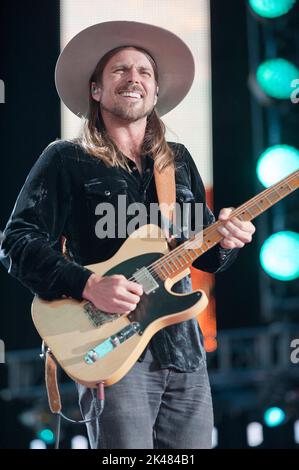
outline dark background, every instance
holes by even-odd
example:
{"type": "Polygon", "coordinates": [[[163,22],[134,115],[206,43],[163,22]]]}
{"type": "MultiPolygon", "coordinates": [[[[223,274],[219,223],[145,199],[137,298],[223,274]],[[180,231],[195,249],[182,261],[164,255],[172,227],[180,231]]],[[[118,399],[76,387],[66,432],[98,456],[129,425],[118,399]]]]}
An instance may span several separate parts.
{"type": "MultiPolygon", "coordinates": [[[[250,93],[247,85],[248,71],[248,58],[246,13],[247,7],[245,1],[231,0],[226,1],[212,0],[211,7],[212,94],[213,156],[214,191],[215,211],[217,215],[222,207],[237,207],[252,197],[256,194],[255,182],[255,165],[253,164],[252,151],[250,112],[250,93]]],[[[219,329],[256,325],[260,323],[259,312],[258,277],[257,278],[258,256],[256,237],[252,243],[239,253],[238,261],[232,265],[230,269],[216,276],[217,325],[219,329]]]]}
{"type": "MultiPolygon", "coordinates": [[[[13,208],[17,196],[32,166],[49,142],[60,136],[60,104],[54,82],[54,70],[59,50],[59,1],[43,2],[29,0],[25,2],[1,1],[0,56],[0,78],[5,82],[5,103],[0,105],[1,150],[0,221],[0,229],[3,230],[13,208]]],[[[7,350],[23,348],[30,348],[39,344],[39,339],[32,326],[30,315],[30,303],[33,296],[18,282],[8,275],[1,264],[0,271],[0,281],[2,297],[2,311],[0,327],[0,337],[5,340],[7,350]]]]}
{"type": "MultiPolygon", "coordinates": [[[[55,0],[44,2],[33,0],[21,2],[3,0],[0,5],[1,12],[0,43],[0,78],[5,82],[5,103],[0,105],[1,150],[0,229],[3,230],[13,208],[17,196],[32,166],[49,142],[60,136],[60,102],[55,88],[54,79],[55,64],[60,51],[59,38],[59,2],[55,0]]],[[[0,271],[1,300],[0,337],[5,342],[6,352],[40,347],[40,339],[32,323],[30,311],[32,294],[16,280],[9,276],[1,264],[0,271]]],[[[8,402],[0,401],[1,430],[0,435],[0,448],[28,447],[28,439],[35,437],[33,433],[19,423],[18,414],[29,404],[19,400],[8,402]]],[[[4,365],[0,364],[0,387],[5,385],[7,372],[4,365]]]]}

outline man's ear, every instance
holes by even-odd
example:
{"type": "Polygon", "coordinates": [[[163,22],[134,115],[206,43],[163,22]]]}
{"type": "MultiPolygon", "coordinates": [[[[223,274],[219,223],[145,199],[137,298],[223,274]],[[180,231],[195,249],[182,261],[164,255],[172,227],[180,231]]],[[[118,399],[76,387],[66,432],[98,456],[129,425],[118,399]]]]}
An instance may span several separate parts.
{"type": "Polygon", "coordinates": [[[156,105],[158,97],[159,89],[159,88],[157,85],[156,94],[154,100],[154,105],[156,105]]]}
{"type": "Polygon", "coordinates": [[[101,96],[101,88],[94,82],[92,82],[91,85],[91,94],[94,100],[99,101],[101,96]]]}

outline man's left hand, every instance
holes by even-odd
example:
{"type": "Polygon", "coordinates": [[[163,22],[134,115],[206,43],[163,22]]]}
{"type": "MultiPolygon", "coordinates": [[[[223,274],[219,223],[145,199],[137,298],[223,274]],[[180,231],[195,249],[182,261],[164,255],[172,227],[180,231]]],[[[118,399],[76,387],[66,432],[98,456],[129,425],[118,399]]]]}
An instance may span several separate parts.
{"type": "Polygon", "coordinates": [[[256,230],[254,225],[249,221],[242,221],[236,217],[233,217],[229,220],[230,215],[234,208],[222,208],[219,214],[218,220],[222,222],[222,226],[218,228],[219,233],[224,236],[220,243],[221,247],[226,249],[241,248],[246,244],[252,242],[252,236],[256,230]]]}

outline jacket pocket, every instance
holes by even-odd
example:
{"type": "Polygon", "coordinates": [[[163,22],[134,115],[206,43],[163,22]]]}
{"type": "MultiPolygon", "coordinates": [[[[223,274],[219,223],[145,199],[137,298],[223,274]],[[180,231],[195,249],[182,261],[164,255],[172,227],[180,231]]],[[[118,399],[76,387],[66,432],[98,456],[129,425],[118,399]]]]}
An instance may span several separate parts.
{"type": "Polygon", "coordinates": [[[124,179],[118,178],[108,177],[103,178],[94,178],[85,182],[84,187],[87,197],[95,197],[102,198],[106,199],[111,198],[118,194],[126,194],[127,190],[127,183],[124,179]]]}
{"type": "Polygon", "coordinates": [[[119,218],[122,217],[126,218],[127,194],[127,184],[126,179],[110,177],[105,177],[101,178],[94,178],[84,182],[84,188],[90,228],[98,238],[105,238],[105,233],[107,233],[107,237],[115,237],[117,233],[117,229],[119,218]]]}

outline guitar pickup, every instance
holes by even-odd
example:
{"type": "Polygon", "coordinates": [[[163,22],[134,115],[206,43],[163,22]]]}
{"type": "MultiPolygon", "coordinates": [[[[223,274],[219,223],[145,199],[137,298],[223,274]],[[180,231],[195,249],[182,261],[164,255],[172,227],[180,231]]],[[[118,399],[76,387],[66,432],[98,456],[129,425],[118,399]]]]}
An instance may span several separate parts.
{"type": "Polygon", "coordinates": [[[148,294],[156,290],[159,286],[159,285],[146,267],[144,267],[134,272],[133,276],[136,281],[143,286],[143,290],[145,294],[148,294]]]}

